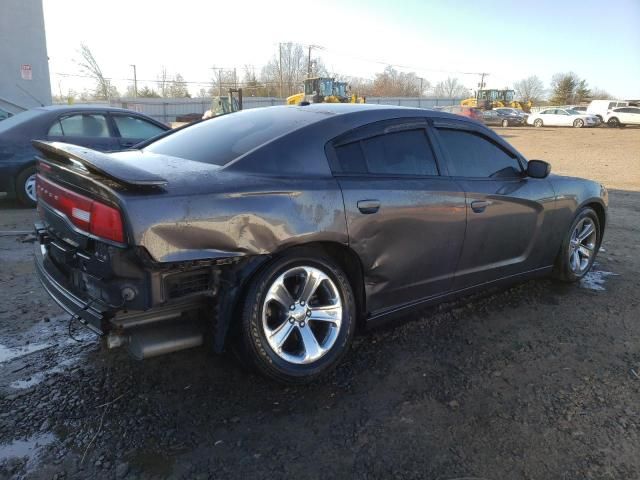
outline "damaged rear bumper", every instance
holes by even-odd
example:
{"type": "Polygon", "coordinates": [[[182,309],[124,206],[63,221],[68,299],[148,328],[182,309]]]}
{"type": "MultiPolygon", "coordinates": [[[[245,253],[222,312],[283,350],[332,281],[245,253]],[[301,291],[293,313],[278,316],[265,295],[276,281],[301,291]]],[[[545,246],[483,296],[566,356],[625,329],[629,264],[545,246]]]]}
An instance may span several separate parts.
{"type": "Polygon", "coordinates": [[[107,308],[101,308],[100,304],[89,300],[84,299],[74,294],[68,286],[65,278],[54,266],[46,254],[46,247],[40,243],[35,245],[34,259],[37,275],[44,288],[56,303],[68,313],[75,316],[78,320],[97,334],[102,335],[107,329],[105,324],[108,313],[107,308]]]}

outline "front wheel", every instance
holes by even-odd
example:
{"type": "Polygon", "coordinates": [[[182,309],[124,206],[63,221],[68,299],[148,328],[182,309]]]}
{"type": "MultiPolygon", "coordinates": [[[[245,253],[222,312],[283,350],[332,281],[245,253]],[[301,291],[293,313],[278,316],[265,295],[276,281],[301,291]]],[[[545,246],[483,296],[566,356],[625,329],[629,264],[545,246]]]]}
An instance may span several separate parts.
{"type": "Polygon", "coordinates": [[[241,326],[236,345],[242,360],[269,378],[285,384],[301,384],[310,382],[334,368],[347,351],[354,335],[356,311],[352,289],[344,272],[331,259],[312,250],[296,249],[274,261],[251,281],[241,311],[241,326]]]}
{"type": "Polygon", "coordinates": [[[555,276],[561,280],[568,282],[574,282],[579,280],[586,275],[593,265],[598,250],[600,245],[600,228],[598,216],[593,209],[586,207],[578,212],[564,240],[555,265],[555,276]]]}
{"type": "Polygon", "coordinates": [[[582,128],[584,125],[584,121],[581,119],[577,119],[573,122],[573,126],[576,128],[582,128]]]}
{"type": "Polygon", "coordinates": [[[19,173],[16,179],[16,186],[15,184],[17,198],[21,204],[30,207],[35,207],[37,202],[36,189],[36,174],[37,172],[35,167],[28,167],[19,173]]]}
{"type": "Polygon", "coordinates": [[[535,121],[534,119],[533,125],[538,128],[543,126],[543,121],[540,119],[536,119],[535,121]]]}

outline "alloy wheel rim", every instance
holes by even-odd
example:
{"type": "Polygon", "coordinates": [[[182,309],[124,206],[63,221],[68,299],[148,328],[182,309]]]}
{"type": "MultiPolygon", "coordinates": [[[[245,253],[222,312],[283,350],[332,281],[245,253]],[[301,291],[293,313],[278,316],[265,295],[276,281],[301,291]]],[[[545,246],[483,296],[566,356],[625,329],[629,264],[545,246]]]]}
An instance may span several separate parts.
{"type": "Polygon", "coordinates": [[[590,218],[583,218],[575,227],[571,235],[569,247],[569,265],[571,270],[574,274],[581,275],[589,268],[594,254],[597,238],[597,234],[595,224],[590,218]]]}
{"type": "Polygon", "coordinates": [[[29,199],[35,202],[37,201],[36,186],[36,174],[32,174],[26,179],[24,187],[25,193],[29,199]]]}
{"type": "Polygon", "coordinates": [[[262,328],[269,345],[276,355],[287,362],[300,365],[313,363],[326,355],[334,345],[339,334],[343,316],[343,305],[338,289],[332,279],[319,269],[311,266],[299,266],[288,269],[274,280],[268,289],[262,308],[262,328]]]}

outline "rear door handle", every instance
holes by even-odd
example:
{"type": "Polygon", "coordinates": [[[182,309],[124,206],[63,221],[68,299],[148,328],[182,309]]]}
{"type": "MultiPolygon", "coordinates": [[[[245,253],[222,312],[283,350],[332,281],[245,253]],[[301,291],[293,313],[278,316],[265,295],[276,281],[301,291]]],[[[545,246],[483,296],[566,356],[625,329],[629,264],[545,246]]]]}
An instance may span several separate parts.
{"type": "Polygon", "coordinates": [[[357,202],[357,206],[360,212],[364,214],[371,214],[375,213],[379,210],[380,206],[380,200],[361,200],[357,202]]]}
{"type": "Polygon", "coordinates": [[[472,201],[471,203],[471,207],[474,212],[478,213],[482,213],[492,202],[488,201],[472,201]]]}

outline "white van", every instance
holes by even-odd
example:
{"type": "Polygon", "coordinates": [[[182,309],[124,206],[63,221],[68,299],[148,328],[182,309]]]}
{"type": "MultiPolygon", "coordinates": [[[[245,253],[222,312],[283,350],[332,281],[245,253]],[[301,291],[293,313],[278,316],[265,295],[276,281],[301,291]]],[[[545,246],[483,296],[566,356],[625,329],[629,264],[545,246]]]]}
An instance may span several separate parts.
{"type": "Polygon", "coordinates": [[[603,121],[608,111],[614,108],[619,107],[626,107],[629,105],[628,102],[620,100],[592,100],[587,109],[587,113],[595,115],[599,117],[601,121],[603,121]]]}

